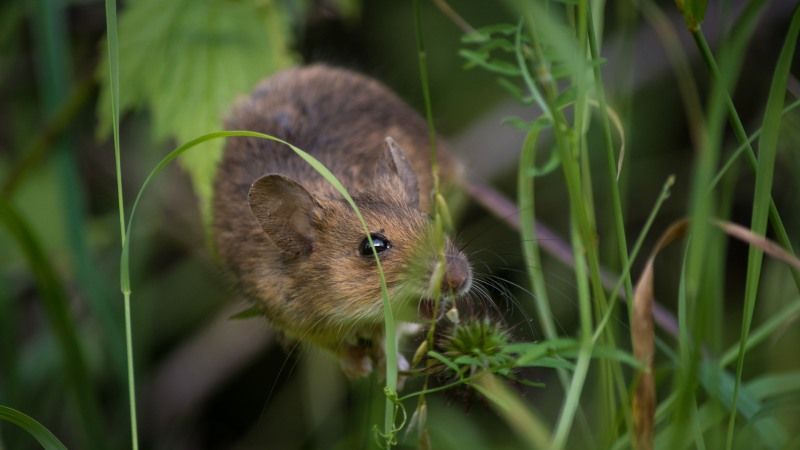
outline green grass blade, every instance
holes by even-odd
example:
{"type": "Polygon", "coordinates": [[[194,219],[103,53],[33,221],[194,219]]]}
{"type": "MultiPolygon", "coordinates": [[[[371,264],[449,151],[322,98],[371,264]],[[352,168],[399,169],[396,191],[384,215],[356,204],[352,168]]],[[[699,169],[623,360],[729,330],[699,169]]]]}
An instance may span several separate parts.
{"type": "MultiPolygon", "coordinates": [[[[797,319],[800,314],[800,298],[796,298],[795,300],[786,305],[780,310],[773,314],[759,327],[749,334],[748,340],[745,346],[745,351],[749,350],[762,342],[774,332],[788,323],[797,319]]],[[[721,367],[727,366],[737,360],[740,344],[738,343],[725,352],[720,358],[719,363],[721,367]]]]}
{"type": "Polygon", "coordinates": [[[27,415],[17,410],[6,406],[0,405],[0,419],[18,426],[27,432],[46,450],[67,450],[67,447],[51,432],[39,422],[27,415]]]}
{"type": "MultiPolygon", "coordinates": [[[[754,196],[751,229],[755,234],[765,235],[770,203],[770,194],[772,186],[781,115],[794,52],[800,32],[800,6],[795,11],[781,51],[771,85],[764,119],[763,132],[759,140],[759,155],[756,173],[756,186],[754,196]]],[[[727,436],[727,448],[732,449],[736,418],[736,405],[740,388],[747,342],[755,306],[755,302],[758,291],[763,253],[762,249],[750,245],[745,286],[745,300],[735,383],[727,436]]]]}
{"type": "MultiPolygon", "coordinates": [[[[110,97],[114,147],[115,168],[120,234],[120,243],[124,254],[126,246],[125,212],[123,195],[119,132],[120,107],[119,76],[119,45],[118,41],[116,0],[105,0],[106,24],[106,35],[108,58],[108,70],[111,93],[110,97]]],[[[123,294],[125,336],[127,369],[127,379],[131,436],[132,450],[138,450],[138,432],[135,381],[130,296],[130,289],[121,283],[121,290],[123,294]]]]}
{"type": "MultiPolygon", "coordinates": [[[[341,182],[324,165],[311,155],[284,140],[262,133],[247,131],[221,131],[206,134],[185,143],[168,153],[149,173],[143,182],[134,200],[128,219],[128,224],[120,261],[120,281],[126,300],[126,308],[129,307],[129,298],[131,293],[130,276],[130,246],[131,230],[136,211],[146,189],[155,177],[180,155],[202,143],[216,139],[230,137],[249,137],[273,141],[287,146],[321,175],[344,198],[356,215],[371,246],[376,263],[381,286],[382,299],[384,310],[386,366],[386,388],[391,397],[396,392],[398,375],[397,356],[396,328],[394,316],[389,300],[383,268],[370,236],[370,231],[358,207],[341,182]]],[[[395,415],[395,403],[391,398],[387,398],[386,403],[392,406],[391,412],[387,412],[391,419],[390,428],[386,431],[388,440],[394,435],[395,429],[394,419],[395,415]]]]}
{"type": "Polygon", "coordinates": [[[122,185],[121,164],[119,134],[119,121],[120,111],[119,104],[120,100],[119,73],[119,58],[118,54],[119,50],[117,24],[116,0],[105,0],[106,24],[107,30],[106,34],[108,55],[108,70],[111,89],[111,113],[113,133],[115,164],[119,217],[119,224],[121,232],[121,245],[124,245],[125,235],[125,218],[122,185]]]}
{"type": "MultiPolygon", "coordinates": [[[[709,189],[714,189],[729,170],[742,154],[748,153],[752,154],[753,167],[755,168],[756,164],[755,154],[750,146],[760,137],[763,130],[763,128],[759,128],[752,134],[746,138],[745,142],[742,142],[738,148],[731,153],[731,155],[725,163],[720,169],[711,184],[709,189]]],[[[786,106],[781,113],[781,119],[789,113],[798,107],[800,107],[800,99],[798,99],[786,106]]]]}
{"type": "MultiPolygon", "coordinates": [[[[630,273],[634,262],[649,231],[663,204],[670,197],[670,190],[675,181],[674,176],[670,176],[662,187],[662,190],[652,209],[633,246],[628,259],[623,269],[622,273],[630,273]]],[[[623,275],[618,280],[616,284],[610,291],[610,306],[596,326],[592,341],[597,342],[601,335],[603,329],[607,324],[612,316],[617,303],[618,293],[624,281],[627,277],[623,275]]]]}
{"type": "Polygon", "coordinates": [[[520,397],[507,387],[496,377],[488,372],[477,376],[475,381],[471,383],[491,404],[496,410],[527,444],[528,448],[547,448],[551,441],[549,430],[540,418],[536,416],[520,397]]]}
{"type": "MultiPolygon", "coordinates": [[[[689,426],[687,420],[690,416],[692,405],[696,404],[697,387],[699,382],[699,369],[703,346],[716,326],[709,327],[708,323],[720,319],[714,313],[720,308],[706,298],[714,299],[714,293],[709,289],[714,280],[718,280],[720,267],[709,264],[709,255],[719,253],[721,240],[716,238],[715,231],[710,228],[710,218],[717,214],[717,201],[713,194],[709,195],[708,186],[714,175],[719,159],[726,108],[725,95],[738,79],[746,45],[753,30],[752,24],[764,2],[756,0],[747,5],[747,13],[724,41],[720,54],[720,78],[713,80],[708,101],[706,120],[694,165],[690,193],[689,214],[691,221],[685,269],[684,310],[680,312],[685,326],[681,327],[680,363],[673,388],[679,393],[673,418],[680,428],[689,426]]],[[[683,436],[675,434],[672,444],[676,444],[683,436]]]]}
{"type": "MultiPolygon", "coordinates": [[[[413,4],[415,25],[415,35],[417,48],[420,79],[423,95],[425,110],[425,114],[429,138],[429,143],[431,151],[431,167],[434,181],[433,194],[439,194],[438,164],[436,131],[433,120],[432,104],[428,79],[427,58],[427,54],[424,43],[421,20],[420,0],[414,0],[413,4]]],[[[434,215],[436,210],[434,206],[434,215]]]]}
{"type": "MultiPolygon", "coordinates": [[[[88,226],[87,221],[86,190],[78,168],[74,139],[75,131],[68,129],[50,143],[59,178],[60,214],[65,218],[63,230],[70,252],[70,258],[79,290],[85,297],[93,316],[97,318],[102,330],[104,341],[109,343],[102,348],[114,363],[113,368],[122,381],[124,361],[120,352],[123,341],[115,317],[116,311],[108,300],[113,294],[113,288],[105,282],[105,278],[96,276],[97,269],[91,258],[87,235],[88,226]]],[[[58,113],[63,113],[62,108],[72,101],[70,90],[92,92],[85,87],[72,86],[72,65],[69,56],[71,50],[70,36],[67,30],[68,18],[62,2],[54,0],[41,0],[36,3],[36,13],[32,15],[37,38],[38,84],[41,95],[42,108],[49,120],[55,120],[58,113]]],[[[73,116],[79,111],[72,110],[73,116]]]]}
{"type": "Polygon", "coordinates": [[[41,297],[48,321],[54,333],[59,347],[66,380],[69,387],[75,397],[77,409],[83,432],[87,439],[87,446],[91,448],[103,448],[102,424],[99,406],[93,390],[84,355],[76,329],[76,325],[68,306],[68,296],[45,252],[26,221],[17,211],[15,207],[4,198],[0,197],[0,224],[8,230],[22,250],[34,276],[37,288],[41,297]]]}
{"type": "Polygon", "coordinates": [[[581,345],[576,363],[571,383],[564,402],[553,439],[552,448],[557,449],[565,448],[571,427],[578,408],[583,387],[589,367],[592,354],[592,346],[591,341],[586,341],[581,345]]]}
{"type": "Polygon", "coordinates": [[[529,131],[525,139],[521,153],[518,172],[518,201],[523,255],[529,278],[534,294],[534,299],[540,324],[547,339],[555,339],[557,335],[553,318],[549,303],[535,227],[534,183],[534,179],[530,171],[534,168],[536,144],[540,130],[535,124],[533,129],[529,131]]]}
{"type": "MultiPolygon", "coordinates": [[[[730,122],[737,138],[746,152],[748,162],[755,171],[758,165],[755,153],[748,138],[741,120],[736,109],[730,94],[726,92],[725,97],[730,122]]],[[[776,234],[781,245],[793,253],[792,245],[775,203],[770,194],[769,203],[769,220],[776,234]]],[[[720,79],[719,69],[703,33],[698,29],[691,33],[710,71],[715,79],[720,79]]],[[[800,271],[791,268],[791,274],[800,293],[800,271]]],[[[712,181],[711,188],[719,181],[721,174],[725,172],[732,162],[733,158],[720,171],[718,176],[712,181]]],[[[786,112],[791,109],[791,105],[782,112],[781,116],[786,112]]]]}
{"type": "MultiPolygon", "coordinates": [[[[617,251],[621,267],[626,268],[629,264],[629,256],[624,225],[625,221],[619,187],[617,170],[622,161],[617,162],[617,158],[624,158],[622,154],[616,155],[612,138],[610,116],[606,101],[600,65],[593,65],[594,82],[602,125],[607,164],[607,172],[606,176],[608,180],[612,206],[611,210],[614,232],[618,246],[617,251]]],[[[600,50],[597,43],[598,39],[594,29],[594,20],[590,19],[588,25],[589,47],[592,59],[600,58],[600,50]]],[[[627,298],[633,298],[633,289],[629,269],[625,269],[622,273],[627,298]]],[[[625,134],[619,133],[624,138],[625,134]]]]}

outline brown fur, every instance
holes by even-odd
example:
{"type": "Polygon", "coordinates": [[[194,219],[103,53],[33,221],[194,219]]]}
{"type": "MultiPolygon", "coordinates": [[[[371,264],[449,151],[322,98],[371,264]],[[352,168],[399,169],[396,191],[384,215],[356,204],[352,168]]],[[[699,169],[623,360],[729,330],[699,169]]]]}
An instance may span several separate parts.
{"type": "MultiPolygon", "coordinates": [[[[214,220],[217,247],[221,257],[247,295],[260,305],[275,326],[297,339],[318,345],[347,358],[359,337],[375,338],[382,328],[382,309],[379,280],[374,259],[360,255],[358,250],[364,234],[358,219],[338,193],[318,174],[287,147],[274,142],[251,138],[229,138],[215,183],[214,220]]],[[[422,118],[380,83],[349,71],[318,65],[284,71],[261,83],[249,97],[238,101],[227,124],[229,129],[258,131],[282,138],[315,156],[345,185],[362,212],[371,232],[380,232],[392,242],[392,248],[380,255],[387,283],[393,298],[401,291],[421,299],[429,291],[428,281],[435,262],[429,231],[430,192],[433,186],[426,126],[422,118]],[[391,136],[402,149],[390,151],[384,139],[391,136]]],[[[441,176],[444,183],[461,175],[461,169],[445,149],[440,151],[441,176]]],[[[448,258],[466,259],[452,244],[448,243],[448,258]]]]}

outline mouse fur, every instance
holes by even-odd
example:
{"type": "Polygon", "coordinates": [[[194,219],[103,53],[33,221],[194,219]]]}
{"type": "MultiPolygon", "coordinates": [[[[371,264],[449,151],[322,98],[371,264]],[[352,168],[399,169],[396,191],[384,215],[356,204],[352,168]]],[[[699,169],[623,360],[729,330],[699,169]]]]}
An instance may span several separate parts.
{"type": "MultiPolygon", "coordinates": [[[[382,335],[383,313],[379,279],[373,255],[363,255],[358,251],[365,237],[361,224],[347,202],[318,173],[284,144],[256,138],[228,137],[214,183],[213,224],[218,254],[243,293],[261,309],[273,325],[290,337],[319,346],[338,355],[348,376],[367,374],[375,364],[381,364],[381,346],[376,344],[382,335]]],[[[256,131],[279,137],[316,157],[343,183],[363,214],[371,233],[385,237],[392,246],[380,255],[392,302],[404,301],[412,306],[431,293],[430,276],[437,262],[430,224],[432,177],[427,127],[422,117],[379,82],[349,70],[315,65],[285,70],[260,83],[250,95],[237,101],[226,123],[227,129],[256,131]]],[[[454,297],[470,288],[471,269],[465,255],[448,239],[446,243],[446,288],[454,297]]],[[[449,186],[464,173],[460,165],[440,142],[438,156],[442,186],[449,186]]]]}

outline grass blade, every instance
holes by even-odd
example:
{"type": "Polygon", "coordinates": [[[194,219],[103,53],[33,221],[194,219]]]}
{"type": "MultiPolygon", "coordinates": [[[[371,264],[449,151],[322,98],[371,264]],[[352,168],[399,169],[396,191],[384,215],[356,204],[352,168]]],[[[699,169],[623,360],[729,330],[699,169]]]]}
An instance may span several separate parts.
{"type": "MultiPolygon", "coordinates": [[[[778,138],[781,114],[792,61],[800,29],[800,7],[796,7],[777,64],[770,89],[764,120],[763,132],[759,140],[759,153],[751,225],[752,232],[763,236],[766,231],[778,138]]],[[[762,249],[750,245],[745,290],[745,300],[735,382],[727,436],[726,449],[732,449],[736,418],[736,404],[740,388],[747,342],[755,306],[755,302],[758,291],[763,253],[762,249]]]]}
{"type": "Polygon", "coordinates": [[[136,211],[146,189],[155,177],[180,155],[200,144],[216,139],[230,137],[249,137],[273,141],[287,146],[322,176],[344,198],[356,215],[371,246],[376,263],[381,286],[382,299],[384,310],[385,337],[387,412],[392,420],[387,422],[389,428],[385,431],[387,442],[394,438],[395,431],[395,410],[396,402],[392,397],[396,395],[398,371],[396,329],[395,321],[389,300],[383,268],[372,240],[369,229],[358,207],[341,182],[324,165],[311,155],[284,140],[262,133],[247,131],[219,131],[203,135],[181,145],[167,154],[149,173],[143,182],[133,202],[128,221],[120,263],[120,283],[126,299],[126,317],[129,318],[129,299],[131,294],[130,275],[130,246],[131,230],[136,211]],[[391,405],[391,411],[387,410],[391,405]]]}
{"type": "Polygon", "coordinates": [[[40,423],[31,417],[17,410],[6,406],[0,405],[0,419],[16,425],[28,432],[45,450],[67,450],[67,447],[54,435],[45,427],[40,423]]]}
{"type": "MultiPolygon", "coordinates": [[[[119,51],[117,23],[116,0],[105,0],[106,24],[106,36],[108,56],[108,70],[111,93],[110,97],[114,147],[115,169],[119,218],[120,242],[124,254],[127,242],[126,237],[124,202],[122,187],[122,180],[119,133],[120,104],[119,83],[119,51]]],[[[123,294],[125,331],[128,394],[132,450],[138,450],[138,432],[134,364],[131,317],[130,292],[122,282],[120,286],[123,294]]]]}
{"type": "Polygon", "coordinates": [[[67,383],[75,397],[79,418],[90,448],[103,448],[102,428],[97,400],[93,392],[84,354],[76,329],[76,325],[68,307],[68,298],[66,292],[40,243],[33,234],[29,225],[10,202],[0,196],[0,224],[9,231],[23,251],[34,277],[50,325],[54,333],[61,352],[61,358],[67,383]]]}
{"type": "Polygon", "coordinates": [[[507,388],[503,383],[490,373],[484,373],[478,376],[471,384],[486,398],[487,398],[498,413],[505,418],[507,422],[527,444],[529,448],[547,448],[551,441],[547,426],[522,402],[520,398],[507,388]]]}
{"type": "MultiPolygon", "coordinates": [[[[758,168],[757,158],[745,131],[730,94],[726,92],[725,97],[730,122],[736,136],[742,147],[742,151],[746,151],[747,159],[754,171],[758,168]]],[[[776,205],[770,194],[769,203],[769,220],[781,244],[793,254],[792,245],[780,215],[777,210],[776,205]]],[[[715,79],[721,78],[717,65],[710,48],[702,32],[698,29],[691,33],[708,67],[715,79]]],[[[734,160],[733,156],[720,171],[713,181],[709,189],[713,189],[734,160]]],[[[799,292],[800,290],[800,272],[792,268],[791,273],[799,292]]],[[[798,101],[782,110],[781,117],[796,106],[798,101]]],[[[748,14],[755,14],[755,12],[748,11],[748,14]]],[[[757,133],[760,137],[760,129],[757,133]]]]}

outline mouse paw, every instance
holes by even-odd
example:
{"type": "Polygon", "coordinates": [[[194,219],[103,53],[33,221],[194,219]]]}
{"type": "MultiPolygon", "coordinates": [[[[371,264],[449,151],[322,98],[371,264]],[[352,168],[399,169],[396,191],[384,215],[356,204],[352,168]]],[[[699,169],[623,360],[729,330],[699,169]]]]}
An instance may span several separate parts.
{"type": "Polygon", "coordinates": [[[347,378],[353,380],[369,375],[373,370],[373,363],[370,355],[368,349],[360,346],[350,346],[345,348],[339,359],[342,370],[347,378]]]}

